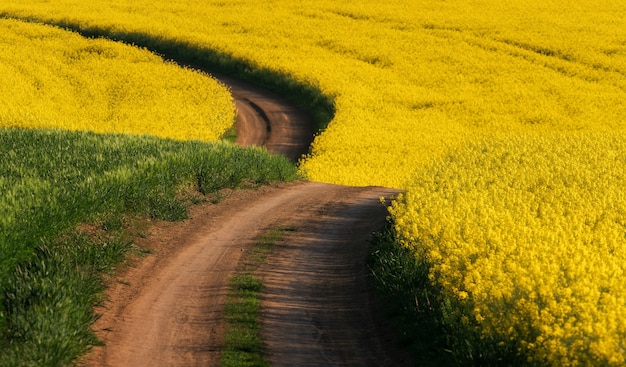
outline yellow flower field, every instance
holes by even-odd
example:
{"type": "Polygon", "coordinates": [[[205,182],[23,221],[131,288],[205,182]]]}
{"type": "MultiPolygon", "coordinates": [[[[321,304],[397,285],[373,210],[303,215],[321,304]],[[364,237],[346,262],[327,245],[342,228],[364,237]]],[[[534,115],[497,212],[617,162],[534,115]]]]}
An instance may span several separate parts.
{"type": "Polygon", "coordinates": [[[51,27],[4,19],[0,19],[0,86],[0,127],[55,128],[70,130],[88,130],[103,133],[119,133],[146,134],[182,140],[196,140],[217,141],[234,121],[234,107],[228,90],[206,75],[176,66],[147,51],[106,40],[86,39],[76,34],[51,27]]]}
{"type": "MultiPolygon", "coordinates": [[[[535,362],[559,365],[626,365],[626,295],[620,286],[626,282],[626,199],[623,193],[626,141],[626,3],[603,0],[549,0],[544,2],[479,0],[457,2],[422,0],[360,1],[354,2],[322,0],[229,1],[101,0],[7,0],[0,3],[0,14],[65,25],[122,38],[135,35],[196,50],[213,50],[246,62],[254,70],[268,69],[315,88],[333,100],[336,113],[326,129],[316,137],[310,153],[299,167],[312,180],[351,185],[380,185],[406,189],[405,195],[394,203],[392,214],[402,243],[430,264],[432,282],[442,287],[451,312],[468,331],[485,339],[514,344],[519,352],[535,362]]],[[[68,114],[60,108],[56,121],[68,114]]]]}
{"type": "Polygon", "coordinates": [[[142,0],[135,1],[7,0],[0,3],[0,14],[78,25],[85,30],[100,28],[114,35],[144,34],[158,40],[178,41],[194,48],[217,50],[246,61],[253,67],[266,68],[289,75],[296,81],[316,86],[325,94],[334,98],[336,113],[328,128],[314,142],[312,154],[301,166],[312,180],[357,185],[381,185],[402,188],[416,166],[464,142],[528,130],[551,131],[589,130],[624,131],[626,72],[626,58],[624,4],[619,2],[581,0],[573,4],[563,0],[545,1],[538,5],[523,1],[478,0],[459,2],[407,1],[396,0],[385,2],[366,0],[357,2],[276,0],[271,2],[252,0],[229,2],[142,0]]]}
{"type": "Polygon", "coordinates": [[[443,287],[446,299],[452,303],[452,313],[464,310],[458,317],[470,329],[475,328],[482,337],[503,342],[515,341],[521,353],[536,361],[547,361],[553,366],[596,365],[623,365],[626,360],[626,261],[626,195],[624,191],[624,175],[626,164],[626,137],[606,134],[582,134],[575,136],[523,136],[504,141],[475,144],[457,150],[418,173],[408,191],[394,203],[391,210],[399,237],[417,256],[430,264],[430,278],[443,287]]]}

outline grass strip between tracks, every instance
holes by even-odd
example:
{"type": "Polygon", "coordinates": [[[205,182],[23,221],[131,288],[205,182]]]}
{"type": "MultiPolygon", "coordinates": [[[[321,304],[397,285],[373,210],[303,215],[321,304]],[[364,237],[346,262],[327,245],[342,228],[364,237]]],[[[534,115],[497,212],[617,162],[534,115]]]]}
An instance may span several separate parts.
{"type": "Polygon", "coordinates": [[[261,297],[264,287],[262,279],[257,276],[256,272],[259,266],[264,263],[272,251],[276,242],[282,238],[285,232],[295,230],[288,227],[276,227],[269,230],[259,236],[255,244],[245,255],[242,261],[240,269],[230,280],[230,293],[225,307],[226,329],[220,364],[223,367],[270,366],[266,358],[266,351],[261,336],[261,326],[260,315],[261,297]]]}

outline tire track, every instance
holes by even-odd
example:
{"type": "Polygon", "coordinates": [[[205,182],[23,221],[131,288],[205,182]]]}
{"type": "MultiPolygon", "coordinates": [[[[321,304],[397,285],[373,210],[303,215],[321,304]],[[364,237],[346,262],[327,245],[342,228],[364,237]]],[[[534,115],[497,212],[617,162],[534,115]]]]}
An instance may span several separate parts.
{"type": "Polygon", "coordinates": [[[238,110],[236,126],[237,136],[236,143],[242,146],[265,146],[269,152],[286,156],[293,162],[297,162],[303,155],[308,153],[315,134],[314,122],[310,114],[285,98],[269,91],[224,75],[212,73],[205,71],[230,88],[238,110]]]}

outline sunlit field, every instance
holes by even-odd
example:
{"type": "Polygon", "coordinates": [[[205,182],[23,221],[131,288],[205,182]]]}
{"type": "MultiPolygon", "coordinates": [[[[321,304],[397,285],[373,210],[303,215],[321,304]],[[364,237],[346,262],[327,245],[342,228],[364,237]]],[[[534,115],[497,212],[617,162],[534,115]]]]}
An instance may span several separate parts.
{"type": "Polygon", "coordinates": [[[228,90],[206,75],[176,66],[145,50],[106,40],[94,40],[50,26],[0,19],[0,198],[0,366],[46,366],[69,365],[98,342],[90,327],[96,318],[93,307],[102,301],[103,275],[112,272],[129,252],[136,254],[138,250],[126,230],[135,224],[153,219],[180,220],[186,217],[187,205],[208,200],[208,196],[223,188],[251,187],[296,178],[296,168],[286,158],[269,154],[262,148],[240,148],[217,139],[234,123],[234,106],[228,90]]]}
{"type": "Polygon", "coordinates": [[[183,140],[216,141],[234,122],[234,105],[227,89],[208,76],[164,61],[153,53],[123,44],[102,39],[94,40],[50,26],[0,19],[0,86],[0,127],[51,128],[69,130],[86,130],[102,133],[115,133],[144,134],[183,140]]]}
{"type": "Polygon", "coordinates": [[[554,136],[517,138],[504,141],[475,144],[458,149],[417,174],[410,189],[393,204],[392,212],[398,237],[418,258],[429,265],[428,278],[442,288],[443,321],[464,339],[463,343],[479,351],[487,341],[523,355],[519,363],[548,363],[555,366],[576,365],[623,365],[626,359],[626,293],[622,285],[626,283],[626,196],[624,189],[626,158],[626,137],[620,135],[590,134],[574,137],[554,136]]]}
{"type": "Polygon", "coordinates": [[[416,167],[460,144],[499,135],[552,131],[569,133],[581,130],[623,131],[625,75],[626,66],[624,5],[619,2],[582,0],[573,4],[563,1],[543,2],[539,5],[518,1],[504,3],[488,0],[466,2],[396,1],[385,2],[369,1],[352,2],[279,0],[267,3],[251,0],[233,2],[179,1],[75,1],[12,0],[0,4],[0,13],[72,25],[85,31],[100,30],[117,38],[146,39],[175,42],[187,48],[215,50],[245,61],[252,70],[267,69],[287,75],[294,81],[317,87],[325,95],[333,99],[336,113],[326,130],[314,142],[312,154],[301,166],[311,179],[344,184],[403,187],[416,167]]]}
{"type": "Polygon", "coordinates": [[[224,188],[248,187],[296,178],[295,168],[285,157],[272,156],[260,148],[243,149],[227,143],[217,142],[179,141],[127,134],[107,135],[59,130],[19,129],[5,128],[0,130],[0,214],[0,349],[0,366],[40,366],[67,365],[97,342],[90,327],[95,318],[93,307],[101,301],[102,272],[112,272],[127,252],[137,251],[132,242],[123,232],[132,225],[134,217],[168,220],[186,219],[187,205],[207,199],[202,196],[224,188]],[[94,229],[86,232],[79,229],[83,223],[94,229]]]}
{"type": "Polygon", "coordinates": [[[8,0],[0,4],[0,15],[59,25],[174,53],[179,57],[229,71],[280,90],[301,87],[311,89],[309,105],[332,104],[334,113],[316,138],[309,155],[302,160],[298,169],[312,180],[351,185],[382,185],[407,190],[391,210],[398,240],[426,267],[430,283],[441,292],[430,300],[444,309],[441,323],[452,324],[471,361],[489,348],[497,361],[499,350],[514,354],[518,364],[581,365],[622,365],[626,363],[626,299],[620,285],[625,283],[626,201],[623,190],[626,149],[626,3],[583,0],[574,3],[558,0],[540,2],[480,0],[457,2],[363,0],[359,2],[313,1],[148,1],[8,0]]]}

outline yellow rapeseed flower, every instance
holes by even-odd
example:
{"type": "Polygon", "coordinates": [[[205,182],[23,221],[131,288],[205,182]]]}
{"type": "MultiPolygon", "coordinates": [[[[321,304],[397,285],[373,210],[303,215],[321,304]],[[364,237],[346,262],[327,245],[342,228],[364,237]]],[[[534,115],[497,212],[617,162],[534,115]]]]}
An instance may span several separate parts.
{"type": "Polygon", "coordinates": [[[76,34],[53,27],[0,18],[0,86],[0,127],[57,128],[71,130],[88,130],[101,133],[118,133],[145,134],[180,140],[195,140],[214,141],[219,139],[234,122],[234,107],[228,90],[204,74],[166,62],[148,51],[102,39],[87,39],[76,34]]]}
{"type": "Polygon", "coordinates": [[[626,359],[624,344],[626,337],[626,291],[622,285],[626,283],[626,198],[623,192],[624,168],[626,164],[626,135],[615,133],[571,133],[560,135],[524,135],[504,140],[491,140],[461,148],[417,173],[410,188],[390,208],[397,232],[405,245],[430,264],[432,281],[440,286],[456,300],[459,310],[473,309],[473,317],[481,326],[485,338],[516,341],[523,347],[518,351],[533,359],[559,365],[623,364],[626,359]]]}

